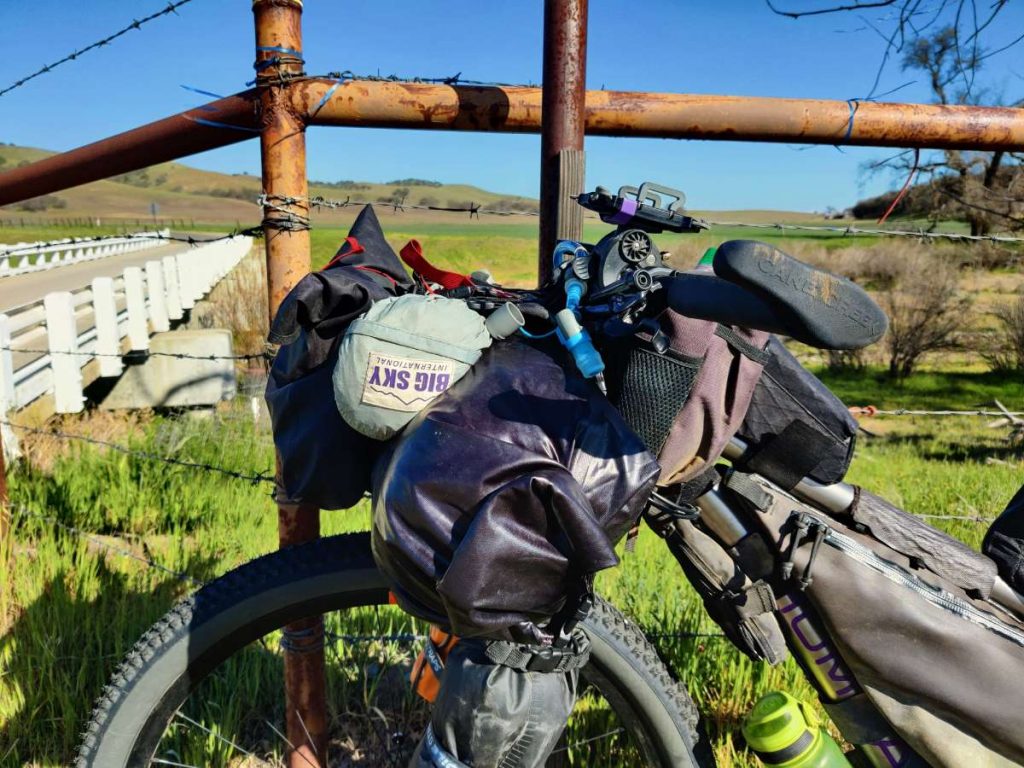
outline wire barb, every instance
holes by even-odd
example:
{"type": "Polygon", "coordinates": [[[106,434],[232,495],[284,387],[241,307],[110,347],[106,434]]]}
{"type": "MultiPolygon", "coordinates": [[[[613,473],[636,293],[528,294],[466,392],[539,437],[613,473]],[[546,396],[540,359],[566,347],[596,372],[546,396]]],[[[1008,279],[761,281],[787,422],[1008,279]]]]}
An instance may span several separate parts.
{"type": "Polygon", "coordinates": [[[80,56],[92,50],[106,46],[118,38],[131,31],[140,29],[142,25],[168,14],[176,14],[178,8],[193,0],[176,0],[176,2],[171,2],[163,9],[140,19],[135,19],[125,27],[95,42],[75,51],[52,63],[45,65],[35,72],[20,79],[0,90],[0,97],[22,86],[35,78],[40,76],[65,63],[76,60],[80,56]]]}

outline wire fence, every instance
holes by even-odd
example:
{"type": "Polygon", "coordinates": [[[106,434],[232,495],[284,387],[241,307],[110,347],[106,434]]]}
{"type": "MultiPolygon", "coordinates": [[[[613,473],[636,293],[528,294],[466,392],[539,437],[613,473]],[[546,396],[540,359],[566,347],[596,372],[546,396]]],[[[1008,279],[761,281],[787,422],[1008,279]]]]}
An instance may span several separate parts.
{"type": "Polygon", "coordinates": [[[107,46],[119,38],[133,30],[139,30],[142,26],[159,18],[171,14],[176,14],[178,8],[187,4],[193,0],[175,0],[161,10],[139,19],[135,19],[128,25],[92,43],[73,51],[61,58],[14,82],[0,90],[0,96],[23,86],[32,80],[62,65],[76,60],[81,56],[96,49],[107,46]]]}

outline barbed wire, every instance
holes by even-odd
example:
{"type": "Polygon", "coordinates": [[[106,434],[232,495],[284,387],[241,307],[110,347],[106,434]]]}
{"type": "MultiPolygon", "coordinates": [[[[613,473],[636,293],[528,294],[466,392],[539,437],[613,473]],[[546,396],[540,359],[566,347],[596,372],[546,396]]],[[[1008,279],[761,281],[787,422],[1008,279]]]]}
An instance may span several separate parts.
{"type": "Polygon", "coordinates": [[[108,448],[126,455],[190,469],[218,474],[247,482],[254,486],[264,483],[275,484],[273,473],[268,471],[252,473],[243,472],[202,462],[188,461],[133,448],[128,446],[84,435],[64,432],[59,430],[36,427],[0,419],[0,425],[30,433],[48,436],[69,441],[76,441],[108,448]]]}
{"type": "Polygon", "coordinates": [[[36,512],[22,505],[12,504],[7,507],[12,514],[22,517],[38,519],[57,526],[81,539],[86,540],[115,554],[141,562],[150,568],[159,570],[173,576],[179,580],[191,583],[197,586],[203,586],[204,582],[196,579],[183,572],[176,571],[149,558],[119,547],[101,538],[99,534],[86,531],[65,523],[53,516],[36,512]]]}
{"type": "MultiPolygon", "coordinates": [[[[975,242],[993,242],[1013,244],[1024,243],[1024,238],[1005,235],[974,235],[923,230],[902,230],[871,228],[863,228],[852,225],[839,226],[790,224],[778,222],[764,223],[706,220],[712,226],[749,228],[784,231],[788,230],[830,232],[846,236],[897,237],[931,240],[945,240],[975,242]]],[[[539,211],[513,211],[493,209],[471,203],[469,207],[451,207],[406,203],[402,201],[376,201],[353,199],[350,195],[344,200],[326,198],[322,196],[291,196],[263,194],[257,197],[256,204],[294,215],[294,212],[280,206],[304,204],[313,209],[341,209],[352,206],[373,205],[391,207],[396,213],[408,209],[460,213],[468,213],[471,218],[481,214],[503,216],[519,216],[540,217],[539,211]]]]}
{"type": "Polygon", "coordinates": [[[872,406],[850,407],[851,413],[868,417],[881,416],[950,416],[967,417],[971,416],[982,417],[1017,417],[1024,416],[1024,411],[990,410],[958,410],[952,409],[930,410],[917,410],[904,408],[888,410],[878,409],[872,406]]]}
{"type": "Polygon", "coordinates": [[[133,350],[123,354],[83,351],[53,350],[37,348],[23,348],[11,346],[0,346],[0,351],[8,351],[14,353],[49,355],[58,355],[90,358],[112,358],[134,360],[144,360],[150,357],[163,357],[177,359],[208,361],[224,360],[229,361],[249,361],[258,360],[272,363],[276,357],[268,350],[261,353],[226,355],[198,355],[186,353],[158,352],[133,350]]]}
{"type": "Polygon", "coordinates": [[[52,71],[56,67],[75,60],[80,56],[92,50],[106,46],[118,38],[133,30],[139,30],[141,26],[158,18],[172,13],[176,14],[178,8],[193,0],[176,0],[171,2],[163,9],[140,19],[134,19],[131,24],[99,40],[73,52],[50,64],[45,65],[40,69],[0,90],[0,97],[22,86],[35,78],[52,71]]]}

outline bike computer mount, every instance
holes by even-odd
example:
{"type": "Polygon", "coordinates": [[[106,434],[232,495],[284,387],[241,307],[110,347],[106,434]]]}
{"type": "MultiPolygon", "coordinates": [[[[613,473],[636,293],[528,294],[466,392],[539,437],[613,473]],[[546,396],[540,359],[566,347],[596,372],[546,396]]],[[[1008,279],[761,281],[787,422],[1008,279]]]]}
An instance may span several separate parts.
{"type": "Polygon", "coordinates": [[[635,229],[654,234],[666,231],[685,233],[696,233],[708,228],[708,224],[701,219],[684,214],[685,194],[678,190],[645,181],[640,187],[622,186],[615,195],[603,187],[598,186],[594,192],[580,194],[576,199],[580,205],[599,214],[604,222],[618,225],[619,230],[635,229]]]}
{"type": "Polygon", "coordinates": [[[591,301],[607,295],[639,290],[641,294],[657,287],[657,278],[672,271],[663,265],[662,255],[649,236],[666,231],[685,233],[699,232],[708,228],[707,222],[684,214],[685,196],[682,191],[645,181],[640,187],[622,186],[616,195],[600,186],[594,192],[581,194],[576,200],[580,205],[599,214],[603,222],[617,224],[617,229],[601,239],[592,249],[593,260],[588,270],[591,288],[591,301]]]}

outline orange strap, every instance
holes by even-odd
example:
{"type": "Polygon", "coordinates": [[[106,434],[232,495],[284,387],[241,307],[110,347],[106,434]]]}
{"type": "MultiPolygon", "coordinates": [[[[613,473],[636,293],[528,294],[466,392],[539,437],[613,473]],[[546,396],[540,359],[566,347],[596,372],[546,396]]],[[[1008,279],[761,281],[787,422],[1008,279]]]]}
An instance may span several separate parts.
{"type": "Polygon", "coordinates": [[[436,626],[431,626],[427,643],[415,661],[410,674],[410,682],[415,692],[428,702],[434,702],[440,689],[440,682],[446,660],[451,650],[458,641],[458,637],[448,633],[436,626]]]}

